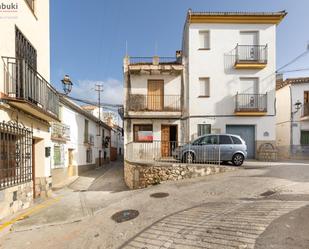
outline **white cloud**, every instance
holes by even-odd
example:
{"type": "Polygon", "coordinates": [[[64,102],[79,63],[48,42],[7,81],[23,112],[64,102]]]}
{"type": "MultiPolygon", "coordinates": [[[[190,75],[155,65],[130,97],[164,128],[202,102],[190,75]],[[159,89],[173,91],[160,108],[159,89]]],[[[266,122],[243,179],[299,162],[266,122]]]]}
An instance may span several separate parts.
{"type": "Polygon", "coordinates": [[[123,102],[123,93],[124,91],[122,82],[116,79],[110,78],[104,81],[86,80],[79,80],[78,83],[74,84],[71,96],[78,98],[84,99],[97,102],[98,98],[98,92],[95,91],[95,85],[98,84],[103,84],[103,92],[101,95],[101,102],[103,103],[116,104],[122,104],[123,102]]]}

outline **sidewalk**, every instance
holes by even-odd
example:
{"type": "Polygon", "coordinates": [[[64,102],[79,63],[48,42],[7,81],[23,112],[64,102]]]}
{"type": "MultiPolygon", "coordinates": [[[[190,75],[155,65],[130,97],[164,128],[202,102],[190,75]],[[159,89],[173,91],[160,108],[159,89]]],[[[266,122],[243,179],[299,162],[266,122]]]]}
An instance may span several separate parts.
{"type": "Polygon", "coordinates": [[[48,226],[58,224],[64,224],[78,222],[85,218],[93,215],[108,204],[109,196],[111,194],[128,190],[123,180],[123,162],[111,162],[107,167],[89,171],[78,177],[74,182],[63,188],[53,192],[53,196],[52,198],[34,205],[30,208],[20,213],[8,218],[7,220],[14,220],[14,217],[22,216],[21,220],[15,220],[11,226],[11,230],[18,231],[29,230],[44,226],[48,226]],[[23,213],[29,213],[29,210],[31,214],[23,217],[23,213]],[[36,210],[38,205],[41,205],[39,209],[36,210]],[[35,210],[35,212],[30,211],[35,210]]]}

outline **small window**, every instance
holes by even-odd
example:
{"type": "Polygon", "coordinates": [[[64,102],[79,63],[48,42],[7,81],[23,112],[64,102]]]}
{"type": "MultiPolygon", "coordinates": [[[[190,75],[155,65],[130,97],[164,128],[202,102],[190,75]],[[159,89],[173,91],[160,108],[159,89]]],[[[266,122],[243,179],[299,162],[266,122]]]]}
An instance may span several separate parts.
{"type": "Polygon", "coordinates": [[[135,125],[133,126],[134,134],[134,142],[152,142],[153,140],[153,126],[151,125],[135,125]]]}
{"type": "Polygon", "coordinates": [[[89,121],[85,119],[84,122],[84,142],[89,142],[89,121]]]}
{"type": "Polygon", "coordinates": [[[200,43],[199,45],[199,49],[210,49],[210,32],[208,31],[200,31],[199,34],[200,43]]]}
{"type": "Polygon", "coordinates": [[[209,124],[198,124],[198,136],[201,136],[206,135],[211,133],[211,125],[209,124]]]}
{"type": "Polygon", "coordinates": [[[233,143],[230,136],[224,135],[220,135],[220,142],[219,140],[220,144],[224,145],[225,144],[232,144],[233,143]]]}
{"type": "Polygon", "coordinates": [[[242,144],[242,142],[239,138],[232,136],[231,137],[234,144],[242,144]]]}
{"type": "Polygon", "coordinates": [[[86,162],[88,163],[92,163],[92,150],[91,149],[87,149],[86,154],[86,162]]]}
{"type": "Polygon", "coordinates": [[[210,95],[210,82],[209,78],[200,78],[199,81],[200,86],[200,90],[199,97],[209,97],[210,95]]]}

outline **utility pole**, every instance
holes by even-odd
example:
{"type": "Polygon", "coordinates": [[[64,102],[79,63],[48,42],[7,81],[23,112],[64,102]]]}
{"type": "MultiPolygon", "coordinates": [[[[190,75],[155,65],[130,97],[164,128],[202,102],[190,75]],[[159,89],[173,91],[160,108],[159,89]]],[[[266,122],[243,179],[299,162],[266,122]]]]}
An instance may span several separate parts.
{"type": "MultiPolygon", "coordinates": [[[[98,102],[99,112],[98,116],[99,120],[99,127],[98,125],[99,132],[97,136],[101,136],[101,94],[103,91],[103,85],[101,84],[96,84],[95,87],[95,91],[99,92],[98,93],[98,102]]],[[[102,151],[101,153],[100,147],[98,148],[99,152],[99,163],[98,167],[101,168],[102,164],[102,158],[101,160],[102,154],[101,155],[102,151]]],[[[103,143],[104,141],[104,136],[100,142],[104,153],[103,143]]],[[[102,135],[103,137],[103,134],[102,135]]]]}
{"type": "Polygon", "coordinates": [[[95,87],[95,91],[99,92],[98,93],[98,102],[99,112],[98,117],[100,121],[99,124],[99,132],[98,136],[102,135],[101,134],[100,124],[101,120],[101,94],[103,91],[103,85],[101,84],[96,84],[95,87]]]}

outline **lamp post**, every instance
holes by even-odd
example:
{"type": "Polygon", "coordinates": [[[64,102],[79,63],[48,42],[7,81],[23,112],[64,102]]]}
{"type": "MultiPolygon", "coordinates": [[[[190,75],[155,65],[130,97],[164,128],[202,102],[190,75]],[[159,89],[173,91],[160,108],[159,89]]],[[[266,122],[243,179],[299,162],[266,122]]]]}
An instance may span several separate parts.
{"type": "Polygon", "coordinates": [[[293,143],[294,133],[293,135],[294,129],[294,117],[297,112],[301,109],[302,105],[302,104],[298,99],[294,104],[293,106],[295,106],[295,110],[291,112],[291,122],[290,133],[291,131],[290,140],[290,144],[292,153],[294,153],[294,148],[293,143]]]}
{"type": "Polygon", "coordinates": [[[63,79],[61,80],[63,88],[63,90],[65,94],[66,95],[67,95],[71,92],[73,84],[69,76],[70,75],[65,75],[63,79]]]}

